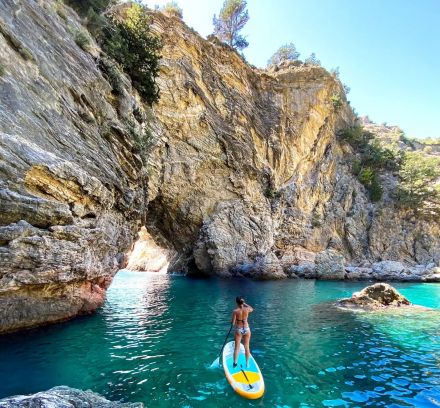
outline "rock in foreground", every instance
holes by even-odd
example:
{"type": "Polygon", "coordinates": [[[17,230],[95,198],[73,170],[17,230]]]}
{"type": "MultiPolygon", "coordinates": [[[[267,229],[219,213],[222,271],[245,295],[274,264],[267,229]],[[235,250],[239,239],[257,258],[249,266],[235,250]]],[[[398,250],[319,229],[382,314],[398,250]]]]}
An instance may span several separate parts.
{"type": "Polygon", "coordinates": [[[413,306],[410,302],[394,288],[391,285],[383,283],[377,283],[363,289],[362,291],[354,293],[351,298],[341,299],[338,303],[339,306],[346,308],[359,308],[367,310],[372,310],[391,307],[413,306]]]}
{"type": "Polygon", "coordinates": [[[80,408],[84,407],[105,408],[141,408],[145,406],[141,403],[125,403],[110,401],[99,395],[91,391],[84,391],[64,386],[59,386],[46,391],[30,395],[22,395],[5,398],[0,400],[0,407],[15,408],[29,407],[30,408],[80,408]]]}

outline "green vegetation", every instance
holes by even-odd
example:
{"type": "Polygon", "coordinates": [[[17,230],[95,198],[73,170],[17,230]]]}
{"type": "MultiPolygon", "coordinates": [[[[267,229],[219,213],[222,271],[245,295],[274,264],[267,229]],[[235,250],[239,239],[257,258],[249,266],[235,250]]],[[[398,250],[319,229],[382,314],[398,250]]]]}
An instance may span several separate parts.
{"type": "Polygon", "coordinates": [[[427,154],[431,154],[433,153],[433,149],[431,145],[425,145],[423,149],[423,152],[427,154]]]}
{"type": "Polygon", "coordinates": [[[34,59],[33,55],[29,49],[22,45],[21,45],[19,49],[18,50],[19,53],[22,57],[24,59],[27,61],[33,61],[34,59]]]}
{"type": "Polygon", "coordinates": [[[121,94],[123,91],[123,80],[121,71],[118,64],[111,58],[107,58],[103,57],[99,62],[100,69],[102,70],[111,86],[113,90],[116,94],[121,94]]]}
{"type": "MultiPolygon", "coordinates": [[[[95,38],[107,56],[116,61],[124,72],[131,78],[132,83],[146,103],[151,105],[159,99],[159,91],[156,81],[159,69],[160,52],[161,46],[160,40],[150,32],[150,20],[145,7],[135,2],[129,7],[123,7],[119,13],[117,8],[109,9],[118,2],[114,0],[68,0],[69,4],[84,18],[88,29],[95,38]]],[[[120,90],[121,82],[117,67],[110,67],[106,72],[112,85],[116,91],[120,90]]],[[[88,45],[86,40],[87,36],[78,33],[74,39],[80,47],[86,50],[88,45]]],[[[107,68],[112,65],[108,64],[107,68]]]]}
{"type": "Polygon", "coordinates": [[[404,134],[403,135],[403,131],[399,138],[399,140],[407,145],[412,148],[415,149],[418,144],[421,144],[426,146],[439,145],[440,145],[440,138],[426,137],[428,138],[419,138],[409,137],[404,134]]]}
{"type": "Polygon", "coordinates": [[[82,49],[85,51],[89,50],[91,46],[91,41],[90,37],[86,31],[82,29],[79,29],[75,31],[74,36],[74,40],[77,45],[82,49]]]}
{"type": "Polygon", "coordinates": [[[377,173],[372,167],[361,168],[361,169],[357,175],[359,181],[365,186],[369,193],[372,202],[376,202],[380,200],[382,196],[383,192],[382,186],[381,186],[379,177],[377,173]]]}
{"type": "Polygon", "coordinates": [[[65,0],[67,4],[68,4],[77,11],[80,16],[86,17],[90,10],[92,10],[98,14],[103,12],[116,3],[116,0],[65,0]]]}
{"type": "Polygon", "coordinates": [[[439,182],[440,176],[440,158],[434,157],[427,157],[420,152],[406,152],[404,156],[404,160],[399,172],[399,185],[397,197],[399,204],[403,207],[411,209],[416,214],[427,218],[440,215],[440,186],[439,182]]]}
{"type": "Polygon", "coordinates": [[[440,144],[440,138],[425,138],[421,139],[411,139],[425,145],[435,145],[440,144]]]}
{"type": "Polygon", "coordinates": [[[292,43],[281,46],[277,51],[276,51],[268,61],[267,65],[269,66],[273,65],[277,65],[284,61],[295,61],[299,59],[300,53],[296,51],[296,46],[292,43]]]}
{"type": "Polygon", "coordinates": [[[330,98],[331,101],[335,110],[339,110],[343,106],[343,102],[341,96],[338,94],[333,94],[330,98]]]}
{"type": "Polygon", "coordinates": [[[307,58],[306,58],[304,62],[309,65],[320,66],[321,66],[321,61],[318,59],[317,58],[315,53],[311,53],[311,55],[307,58]]]}
{"type": "Polygon", "coordinates": [[[218,19],[215,14],[213,18],[214,31],[214,35],[221,41],[238,50],[241,50],[245,48],[249,45],[246,39],[239,33],[243,28],[249,19],[248,9],[246,9],[247,5],[246,0],[225,0],[222,9],[221,8],[218,19]]]}
{"type": "Polygon", "coordinates": [[[5,73],[5,68],[1,63],[0,65],[0,77],[4,75],[5,73]]]}
{"type": "Polygon", "coordinates": [[[320,215],[317,212],[315,208],[312,213],[311,220],[312,229],[313,228],[317,228],[321,227],[322,224],[320,215]]]}
{"type": "Polygon", "coordinates": [[[131,121],[127,121],[126,126],[131,136],[134,141],[134,151],[141,155],[142,161],[144,158],[147,150],[151,140],[151,134],[148,128],[145,127],[139,131],[136,128],[135,124],[131,121]]]}
{"type": "Polygon", "coordinates": [[[114,14],[110,17],[112,24],[105,26],[103,30],[102,47],[105,52],[122,66],[123,70],[130,76],[134,87],[138,90],[140,94],[147,103],[151,105],[159,99],[159,90],[155,80],[158,74],[161,44],[159,39],[151,34],[150,29],[150,19],[146,12],[145,8],[138,4],[134,4],[125,12],[124,19],[114,14]]]}
{"type": "Polygon", "coordinates": [[[332,68],[330,71],[331,74],[334,78],[339,79],[340,75],[339,67],[335,67],[337,68],[332,68]]]}
{"type": "Polygon", "coordinates": [[[369,191],[370,199],[374,202],[379,200],[382,196],[382,189],[378,173],[383,170],[396,171],[400,168],[402,161],[402,153],[382,146],[374,139],[374,135],[369,132],[364,130],[361,126],[353,126],[339,133],[338,137],[342,140],[350,144],[357,154],[357,158],[352,163],[352,172],[365,187],[369,191]]]}
{"type": "Polygon", "coordinates": [[[67,15],[63,4],[61,1],[57,1],[59,2],[55,3],[55,10],[59,17],[65,21],[67,21],[67,15]]]}
{"type": "MultiPolygon", "coordinates": [[[[373,202],[381,199],[382,191],[379,175],[381,171],[391,171],[397,173],[399,182],[397,190],[396,199],[399,206],[413,211],[417,215],[424,218],[428,218],[440,215],[440,157],[427,157],[422,151],[402,151],[397,147],[391,148],[380,144],[370,132],[366,131],[360,126],[353,126],[340,133],[338,137],[352,146],[356,153],[356,157],[352,162],[352,172],[367,189],[373,202]]],[[[406,136],[400,137],[408,144],[406,136]]]]}
{"type": "Polygon", "coordinates": [[[183,12],[182,8],[178,6],[177,2],[173,1],[171,1],[164,5],[161,10],[167,14],[173,16],[175,16],[182,19],[183,17],[183,12]]]}
{"type": "Polygon", "coordinates": [[[346,129],[338,135],[343,140],[347,142],[360,154],[363,165],[364,164],[380,170],[386,170],[395,171],[399,169],[402,161],[402,153],[382,146],[375,139],[373,134],[365,130],[360,126],[353,126],[353,127],[346,129]]]}

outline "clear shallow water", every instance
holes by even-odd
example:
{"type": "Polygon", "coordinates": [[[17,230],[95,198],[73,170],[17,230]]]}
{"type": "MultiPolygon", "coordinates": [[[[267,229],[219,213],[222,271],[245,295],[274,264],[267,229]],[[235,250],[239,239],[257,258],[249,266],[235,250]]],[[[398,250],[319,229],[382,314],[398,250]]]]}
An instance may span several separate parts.
{"type": "Polygon", "coordinates": [[[97,314],[50,327],[0,337],[0,398],[9,395],[36,392],[58,385],[63,385],[96,391],[111,399],[129,401],[142,401],[149,407],[333,407],[385,406],[390,407],[440,407],[440,284],[395,284],[413,302],[437,309],[426,313],[368,314],[341,311],[330,306],[332,300],[346,296],[363,287],[366,283],[298,281],[269,282],[206,280],[127,272],[119,272],[109,292],[106,304],[97,314]],[[228,330],[233,301],[237,294],[243,294],[256,309],[249,322],[253,331],[251,347],[265,377],[267,394],[259,401],[244,401],[234,393],[226,381],[222,369],[210,369],[228,330]]]}

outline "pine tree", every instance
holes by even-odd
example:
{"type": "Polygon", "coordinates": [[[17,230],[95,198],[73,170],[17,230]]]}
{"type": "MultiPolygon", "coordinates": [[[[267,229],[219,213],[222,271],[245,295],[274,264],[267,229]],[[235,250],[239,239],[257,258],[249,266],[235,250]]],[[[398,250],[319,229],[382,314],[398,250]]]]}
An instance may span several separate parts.
{"type": "Polygon", "coordinates": [[[249,45],[246,39],[239,33],[243,28],[249,19],[248,9],[246,9],[247,5],[246,0],[225,0],[225,1],[217,19],[215,14],[213,18],[214,30],[214,34],[219,40],[224,42],[230,46],[239,50],[246,48],[249,45]]]}
{"type": "Polygon", "coordinates": [[[305,63],[309,65],[321,66],[321,61],[318,59],[317,58],[315,53],[311,53],[311,55],[307,58],[305,59],[305,63]]]}
{"type": "Polygon", "coordinates": [[[170,15],[178,17],[182,19],[183,17],[183,11],[181,7],[180,8],[176,1],[170,1],[164,6],[163,6],[161,10],[167,14],[170,15]]]}
{"type": "Polygon", "coordinates": [[[296,46],[292,43],[281,46],[277,51],[276,51],[268,61],[268,66],[275,65],[277,65],[284,61],[294,61],[299,59],[300,53],[296,51],[296,46]]]}

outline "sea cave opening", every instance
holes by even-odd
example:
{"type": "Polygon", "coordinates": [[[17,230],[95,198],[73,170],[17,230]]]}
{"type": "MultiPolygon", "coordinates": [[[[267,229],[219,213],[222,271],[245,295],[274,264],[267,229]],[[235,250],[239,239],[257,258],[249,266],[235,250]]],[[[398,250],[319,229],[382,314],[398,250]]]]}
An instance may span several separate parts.
{"type": "Polygon", "coordinates": [[[132,271],[147,272],[151,272],[161,274],[165,274],[167,271],[174,251],[159,245],[154,239],[145,226],[142,226],[138,234],[138,238],[134,244],[131,252],[129,253],[127,265],[125,269],[132,271]]]}

